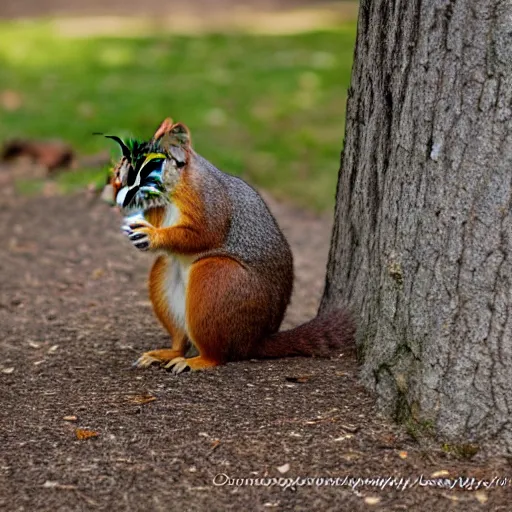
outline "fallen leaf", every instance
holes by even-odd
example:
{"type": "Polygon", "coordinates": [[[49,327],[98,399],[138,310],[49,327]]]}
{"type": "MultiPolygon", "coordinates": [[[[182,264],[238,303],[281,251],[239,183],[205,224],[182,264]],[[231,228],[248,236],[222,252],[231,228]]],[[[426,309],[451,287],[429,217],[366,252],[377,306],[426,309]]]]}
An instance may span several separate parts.
{"type": "Polygon", "coordinates": [[[289,463],[285,463],[284,465],[277,467],[277,470],[282,474],[283,474],[287,473],[290,469],[290,465],[289,463]]]}
{"type": "Polygon", "coordinates": [[[74,485],[64,484],[61,484],[58,482],[46,480],[42,486],[44,488],[52,488],[63,489],[72,490],[78,488],[74,485]]]}
{"type": "Polygon", "coordinates": [[[2,369],[2,373],[7,374],[9,374],[13,373],[15,368],[13,367],[10,367],[2,369]]]}
{"type": "Polygon", "coordinates": [[[102,268],[98,268],[94,269],[91,275],[91,276],[93,280],[97,280],[101,278],[105,273],[105,270],[102,268]]]}
{"type": "Polygon", "coordinates": [[[320,417],[320,416],[316,418],[311,420],[306,421],[305,424],[310,425],[317,424],[323,422],[336,422],[338,418],[336,417],[320,417]]]}
{"type": "Polygon", "coordinates": [[[452,501],[458,502],[459,501],[460,501],[459,497],[453,494],[443,493],[440,495],[452,501]]]}
{"type": "Polygon", "coordinates": [[[78,420],[77,416],[73,415],[69,415],[71,416],[65,416],[62,418],[64,421],[68,421],[73,422],[78,420]]]}
{"type": "MultiPolygon", "coordinates": [[[[20,244],[17,240],[13,239],[9,244],[8,248],[10,252],[21,254],[36,254],[39,249],[37,245],[32,243],[28,243],[20,244]]],[[[23,303],[20,303],[16,305],[23,308],[23,303]]]]}
{"type": "Polygon", "coordinates": [[[407,451],[400,451],[399,450],[398,455],[401,459],[406,459],[408,455],[407,451]]]}
{"type": "Polygon", "coordinates": [[[135,395],[128,397],[128,401],[139,405],[148,403],[156,400],[156,397],[153,396],[149,394],[144,394],[140,395],[135,395]]]}
{"type": "Polygon", "coordinates": [[[449,475],[449,471],[445,470],[438,470],[431,474],[431,477],[434,478],[445,476],[447,476],[449,475]]]}
{"type": "Polygon", "coordinates": [[[359,429],[361,427],[345,424],[340,424],[339,426],[344,430],[351,433],[356,433],[359,429]]]}
{"type": "Polygon", "coordinates": [[[77,439],[82,440],[98,437],[99,433],[95,431],[77,428],[76,430],[75,428],[75,434],[77,438],[77,439]]]}
{"type": "Polygon", "coordinates": [[[378,504],[381,500],[381,498],[379,497],[369,496],[364,498],[364,502],[369,505],[374,505],[378,504]]]}
{"type": "Polygon", "coordinates": [[[483,491],[476,491],[474,494],[475,497],[479,503],[483,504],[487,502],[488,500],[488,494],[483,491]]]}
{"type": "Polygon", "coordinates": [[[343,454],[341,454],[341,456],[344,460],[351,461],[359,459],[361,454],[357,452],[347,452],[343,454]]]}
{"type": "Polygon", "coordinates": [[[47,488],[53,488],[58,486],[59,485],[58,482],[52,481],[46,480],[42,486],[42,487],[47,488]]]}
{"type": "Polygon", "coordinates": [[[207,455],[208,456],[214,452],[220,445],[221,443],[219,439],[215,439],[212,443],[211,447],[207,455]]]}
{"type": "Polygon", "coordinates": [[[48,350],[49,355],[51,353],[57,352],[55,351],[58,349],[58,345],[55,345],[51,346],[48,350]]]}
{"type": "Polygon", "coordinates": [[[334,439],[335,442],[338,442],[348,439],[355,437],[351,434],[347,434],[345,435],[344,435],[334,439]]]}
{"type": "Polygon", "coordinates": [[[304,383],[308,382],[311,378],[311,376],[305,375],[304,376],[290,377],[285,377],[285,380],[289,382],[296,383],[304,383]]]}

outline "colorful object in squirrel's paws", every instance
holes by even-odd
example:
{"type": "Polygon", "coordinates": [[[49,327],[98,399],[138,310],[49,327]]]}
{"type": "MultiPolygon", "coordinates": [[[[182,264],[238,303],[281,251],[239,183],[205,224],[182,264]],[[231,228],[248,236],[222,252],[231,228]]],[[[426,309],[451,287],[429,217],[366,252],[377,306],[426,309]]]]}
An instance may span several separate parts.
{"type": "Polygon", "coordinates": [[[163,181],[163,175],[167,156],[160,151],[156,144],[149,142],[141,142],[132,139],[125,141],[115,136],[105,136],[116,141],[121,146],[123,157],[119,165],[119,181],[116,187],[107,185],[104,196],[108,201],[117,205],[123,213],[128,214],[138,211],[143,211],[150,208],[167,204],[166,190],[163,181]]]}
{"type": "Polygon", "coordinates": [[[162,180],[162,169],[165,161],[165,157],[153,156],[154,159],[146,161],[136,174],[133,183],[128,182],[128,184],[119,190],[116,199],[116,204],[123,209],[128,209],[131,207],[143,207],[150,204],[152,199],[157,198],[165,193],[162,180]]]}

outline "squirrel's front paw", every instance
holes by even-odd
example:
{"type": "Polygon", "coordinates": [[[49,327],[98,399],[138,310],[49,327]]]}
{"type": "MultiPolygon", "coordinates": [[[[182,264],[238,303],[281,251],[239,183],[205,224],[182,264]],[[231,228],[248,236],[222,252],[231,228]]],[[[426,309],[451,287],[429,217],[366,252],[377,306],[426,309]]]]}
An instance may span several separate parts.
{"type": "Polygon", "coordinates": [[[122,231],[129,239],[134,246],[138,249],[142,251],[147,251],[151,249],[152,243],[152,236],[155,228],[148,223],[139,221],[130,224],[126,224],[121,227],[122,231]]]}

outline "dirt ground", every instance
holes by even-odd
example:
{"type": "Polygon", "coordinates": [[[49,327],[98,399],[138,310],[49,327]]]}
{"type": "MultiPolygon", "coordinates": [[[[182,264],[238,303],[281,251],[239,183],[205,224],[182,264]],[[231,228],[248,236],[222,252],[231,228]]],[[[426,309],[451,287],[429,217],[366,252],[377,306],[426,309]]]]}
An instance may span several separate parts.
{"type": "MultiPolygon", "coordinates": [[[[445,453],[437,441],[419,445],[403,428],[395,426],[376,412],[371,396],[358,384],[355,354],[349,346],[339,358],[328,360],[297,359],[235,363],[209,371],[175,376],[159,368],[132,370],[130,365],[143,351],[168,345],[167,337],[152,315],[144,285],[150,258],[137,252],[119,233],[119,220],[112,210],[87,193],[65,197],[16,198],[6,170],[0,168],[0,227],[4,242],[0,244],[0,509],[8,511],[155,510],[383,510],[510,510],[510,486],[468,491],[426,486],[426,479],[468,477],[479,479],[510,478],[511,461],[477,454],[470,462],[445,453]],[[340,478],[337,485],[301,482],[295,490],[283,488],[285,479],[272,486],[253,485],[235,479],[275,478],[340,478]],[[350,487],[345,479],[388,477],[410,479],[410,488],[403,490],[360,483],[350,487]],[[98,433],[97,438],[77,439],[77,428],[98,433]]],[[[313,316],[322,290],[330,233],[330,221],[267,198],[294,250],[297,277],[294,297],[284,327],[295,325],[313,316]]]]}

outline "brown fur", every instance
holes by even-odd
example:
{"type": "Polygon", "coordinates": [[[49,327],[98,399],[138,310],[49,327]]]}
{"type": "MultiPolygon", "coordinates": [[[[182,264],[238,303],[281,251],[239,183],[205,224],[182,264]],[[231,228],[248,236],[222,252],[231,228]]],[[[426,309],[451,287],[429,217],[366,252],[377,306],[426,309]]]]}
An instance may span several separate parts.
{"type": "Polygon", "coordinates": [[[285,304],[279,312],[268,308],[268,290],[258,284],[258,276],[245,268],[237,261],[224,257],[201,259],[192,266],[187,293],[187,322],[191,339],[202,355],[219,363],[250,358],[253,344],[278,329],[285,311],[285,304]]]}

